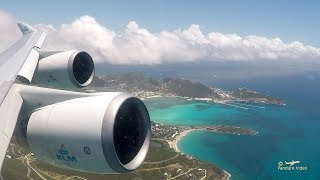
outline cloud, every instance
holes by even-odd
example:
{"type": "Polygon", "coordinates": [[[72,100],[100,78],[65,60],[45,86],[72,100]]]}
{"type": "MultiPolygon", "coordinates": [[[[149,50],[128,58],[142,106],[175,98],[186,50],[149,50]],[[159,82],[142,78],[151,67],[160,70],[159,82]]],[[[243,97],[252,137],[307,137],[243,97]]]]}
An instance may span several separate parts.
{"type": "MultiPolygon", "coordinates": [[[[50,25],[41,24],[35,25],[35,27],[48,33],[48,38],[43,48],[58,50],[76,49],[89,51],[96,60],[103,62],[107,62],[115,64],[155,64],[197,61],[199,60],[224,61],[244,61],[289,60],[296,60],[311,59],[315,60],[320,57],[320,48],[309,46],[297,41],[288,43],[284,42],[279,38],[268,38],[254,35],[244,36],[240,36],[236,34],[226,34],[218,32],[214,32],[206,33],[202,32],[199,25],[193,24],[188,29],[179,29],[172,31],[163,30],[155,33],[141,27],[134,21],[129,22],[125,28],[121,31],[117,32],[98,23],[93,17],[87,16],[83,16],[70,23],[62,25],[57,29],[50,25]]],[[[8,18],[6,14],[0,14],[0,20],[8,18]]]]}
{"type": "Polygon", "coordinates": [[[0,51],[1,52],[3,51],[11,45],[16,41],[22,36],[16,24],[16,21],[14,17],[13,17],[9,14],[5,12],[0,10],[0,51]]]}

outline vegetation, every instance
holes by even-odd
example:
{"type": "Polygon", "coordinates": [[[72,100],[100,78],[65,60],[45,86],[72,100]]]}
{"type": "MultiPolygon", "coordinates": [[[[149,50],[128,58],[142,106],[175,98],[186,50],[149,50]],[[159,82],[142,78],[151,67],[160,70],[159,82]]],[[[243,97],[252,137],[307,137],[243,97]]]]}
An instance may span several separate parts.
{"type": "Polygon", "coordinates": [[[159,91],[163,93],[186,97],[199,98],[214,97],[216,98],[220,96],[210,88],[198,82],[192,82],[188,80],[181,79],[175,78],[166,78],[162,80],[155,80],[151,78],[147,78],[140,73],[130,72],[131,73],[117,74],[112,74],[101,76],[95,76],[93,81],[92,86],[97,87],[111,87],[117,89],[123,89],[125,88],[133,90],[154,91],[159,91]]]}
{"type": "Polygon", "coordinates": [[[246,88],[240,88],[236,90],[231,92],[222,90],[217,88],[208,87],[201,83],[183,79],[175,78],[167,78],[159,80],[154,80],[154,79],[145,77],[143,74],[135,72],[129,72],[131,73],[117,74],[111,74],[100,76],[95,76],[92,84],[89,88],[93,87],[98,90],[102,87],[110,90],[119,91],[126,91],[138,96],[142,95],[144,97],[150,95],[143,92],[151,92],[155,95],[178,96],[192,98],[206,98],[219,101],[224,100],[244,101],[247,102],[267,104],[284,105],[283,101],[281,99],[259,93],[255,91],[250,90],[246,88]]]}
{"type": "MultiPolygon", "coordinates": [[[[211,164],[204,163],[194,159],[189,159],[187,156],[176,153],[174,150],[170,149],[166,141],[152,140],[149,152],[143,165],[137,170],[130,173],[120,174],[102,174],[86,173],[69,170],[50,165],[37,160],[34,158],[26,158],[26,154],[16,158],[6,158],[4,163],[3,174],[4,178],[9,180],[14,179],[29,179],[27,176],[27,168],[33,167],[30,170],[30,176],[34,179],[41,179],[39,175],[47,179],[99,179],[125,180],[140,179],[165,179],[176,176],[180,179],[198,179],[205,177],[205,179],[222,179],[225,177],[225,173],[219,168],[211,164]],[[30,166],[26,165],[26,161],[31,161],[30,166]]],[[[12,152],[9,153],[15,153],[24,148],[20,147],[12,152]]],[[[19,147],[12,144],[11,146],[19,147]]]]}
{"type": "Polygon", "coordinates": [[[250,90],[246,88],[238,88],[237,90],[233,91],[231,95],[236,98],[241,99],[243,99],[247,101],[254,101],[252,102],[259,100],[259,102],[270,102],[270,104],[278,104],[283,103],[281,99],[267,95],[262,94],[255,91],[250,90]]]}
{"type": "Polygon", "coordinates": [[[179,96],[187,97],[198,98],[218,97],[220,96],[213,91],[213,90],[198,82],[192,82],[188,80],[182,79],[166,78],[161,81],[163,86],[165,87],[167,93],[171,93],[175,94],[179,96]]]}

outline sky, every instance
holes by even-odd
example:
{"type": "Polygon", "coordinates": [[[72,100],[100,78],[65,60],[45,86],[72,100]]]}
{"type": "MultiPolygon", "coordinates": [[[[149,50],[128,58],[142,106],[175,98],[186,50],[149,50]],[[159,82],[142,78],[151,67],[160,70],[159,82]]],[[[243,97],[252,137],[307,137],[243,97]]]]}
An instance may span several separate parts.
{"type": "Polygon", "coordinates": [[[302,1],[282,0],[272,1],[240,0],[225,0],[221,1],[207,0],[198,1],[170,0],[154,0],[126,1],[122,0],[110,1],[95,0],[91,1],[79,0],[69,0],[62,3],[57,3],[57,1],[38,1],[32,0],[24,1],[19,0],[11,2],[7,1],[1,2],[1,9],[13,14],[18,19],[25,20],[34,24],[40,23],[58,26],[64,23],[70,22],[79,17],[85,15],[93,16],[100,23],[105,26],[111,27],[116,30],[123,29],[129,21],[135,21],[143,27],[153,32],[160,31],[164,29],[171,30],[179,28],[186,28],[193,24],[197,24],[201,26],[205,32],[217,31],[224,33],[236,33],[240,35],[249,35],[253,34],[270,38],[279,37],[286,41],[293,41],[298,40],[309,45],[320,46],[320,26],[319,22],[320,12],[320,2],[315,0],[302,1]]]}
{"type": "Polygon", "coordinates": [[[49,34],[44,48],[57,50],[74,49],[83,49],[92,54],[97,61],[118,64],[159,64],[183,62],[220,61],[240,61],[244,62],[261,61],[275,62],[280,61],[290,61],[300,63],[307,62],[318,62],[320,58],[320,26],[319,22],[320,12],[320,1],[298,1],[280,0],[276,1],[236,0],[214,1],[205,0],[199,1],[166,0],[116,1],[100,1],[96,0],[90,1],[79,0],[75,1],[70,0],[59,3],[55,1],[37,1],[33,0],[23,1],[0,2],[0,25],[4,28],[0,29],[0,51],[10,44],[10,39],[17,39],[19,33],[14,26],[15,20],[24,21],[49,34]]]}

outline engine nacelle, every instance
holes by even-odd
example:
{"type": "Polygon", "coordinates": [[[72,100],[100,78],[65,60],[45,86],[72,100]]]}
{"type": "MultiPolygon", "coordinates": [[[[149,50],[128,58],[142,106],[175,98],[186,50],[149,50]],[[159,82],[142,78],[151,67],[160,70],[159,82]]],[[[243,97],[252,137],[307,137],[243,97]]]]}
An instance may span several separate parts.
{"type": "Polygon", "coordinates": [[[127,94],[112,92],[114,93],[104,93],[98,96],[83,97],[65,101],[40,108],[33,112],[29,120],[27,127],[27,140],[30,148],[39,159],[45,162],[62,167],[85,172],[106,173],[119,173],[128,172],[137,169],[142,163],[147,153],[149,147],[151,135],[150,120],[148,112],[142,101],[127,94]]]}
{"type": "Polygon", "coordinates": [[[92,82],[94,74],[94,63],[91,57],[87,52],[81,51],[67,51],[63,52],[45,51],[39,51],[40,57],[39,63],[35,74],[34,79],[37,84],[46,86],[63,87],[83,87],[88,86],[92,82]]]}

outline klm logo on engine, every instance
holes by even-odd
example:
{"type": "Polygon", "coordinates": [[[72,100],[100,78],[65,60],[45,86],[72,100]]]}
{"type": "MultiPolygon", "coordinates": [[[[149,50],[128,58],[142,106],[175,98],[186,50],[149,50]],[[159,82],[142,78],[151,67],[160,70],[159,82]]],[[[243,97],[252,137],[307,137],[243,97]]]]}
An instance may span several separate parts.
{"type": "Polygon", "coordinates": [[[69,155],[69,153],[64,144],[61,144],[57,154],[56,155],[57,159],[62,161],[73,162],[77,162],[77,160],[75,156],[69,155]]]}

